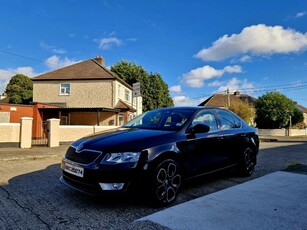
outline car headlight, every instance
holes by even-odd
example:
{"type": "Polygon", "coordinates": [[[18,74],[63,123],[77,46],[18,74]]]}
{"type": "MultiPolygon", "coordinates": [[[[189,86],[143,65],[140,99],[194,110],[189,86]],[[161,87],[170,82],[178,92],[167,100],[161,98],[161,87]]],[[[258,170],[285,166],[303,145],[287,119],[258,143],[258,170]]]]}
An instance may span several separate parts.
{"type": "Polygon", "coordinates": [[[101,164],[112,164],[129,163],[133,163],[138,162],[138,161],[140,157],[140,152],[119,152],[117,153],[110,153],[106,154],[106,155],[101,162],[101,164]]]}

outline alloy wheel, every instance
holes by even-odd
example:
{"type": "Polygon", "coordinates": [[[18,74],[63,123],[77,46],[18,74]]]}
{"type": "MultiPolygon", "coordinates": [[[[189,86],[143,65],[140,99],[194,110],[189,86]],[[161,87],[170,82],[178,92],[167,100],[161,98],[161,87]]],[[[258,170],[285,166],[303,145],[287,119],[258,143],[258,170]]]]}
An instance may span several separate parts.
{"type": "Polygon", "coordinates": [[[253,171],[254,173],[255,163],[253,151],[249,148],[247,149],[246,150],[244,154],[244,164],[246,175],[252,175],[253,171]]]}
{"type": "Polygon", "coordinates": [[[157,169],[157,171],[155,179],[155,193],[156,197],[159,202],[168,204],[175,200],[176,197],[181,184],[181,175],[179,170],[179,166],[173,161],[166,161],[161,164],[157,169]]]}

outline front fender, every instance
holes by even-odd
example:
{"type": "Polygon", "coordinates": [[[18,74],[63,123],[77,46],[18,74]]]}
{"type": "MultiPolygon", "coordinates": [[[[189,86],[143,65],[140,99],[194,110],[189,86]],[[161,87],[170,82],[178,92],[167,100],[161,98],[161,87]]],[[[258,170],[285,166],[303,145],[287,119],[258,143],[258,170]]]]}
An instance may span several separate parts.
{"type": "Polygon", "coordinates": [[[174,155],[178,157],[180,152],[176,145],[176,143],[168,143],[166,144],[157,146],[147,149],[148,157],[148,163],[155,161],[156,159],[161,157],[161,156],[166,154],[169,155],[174,155]]]}

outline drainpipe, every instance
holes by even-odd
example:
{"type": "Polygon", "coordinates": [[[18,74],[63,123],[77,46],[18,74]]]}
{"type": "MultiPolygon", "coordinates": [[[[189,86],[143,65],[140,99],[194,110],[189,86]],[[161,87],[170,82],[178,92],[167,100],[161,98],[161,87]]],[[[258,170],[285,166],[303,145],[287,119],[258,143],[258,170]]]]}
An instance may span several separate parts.
{"type": "Polygon", "coordinates": [[[97,126],[100,126],[100,111],[98,108],[97,113],[97,126]]]}

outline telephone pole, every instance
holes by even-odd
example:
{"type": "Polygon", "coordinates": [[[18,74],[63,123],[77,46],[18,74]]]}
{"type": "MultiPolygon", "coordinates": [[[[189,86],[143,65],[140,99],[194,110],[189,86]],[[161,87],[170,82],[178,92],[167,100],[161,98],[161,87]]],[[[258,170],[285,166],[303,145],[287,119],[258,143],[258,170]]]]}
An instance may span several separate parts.
{"type": "Polygon", "coordinates": [[[228,109],[230,106],[230,97],[229,88],[227,88],[227,92],[226,90],[228,101],[228,109]]]}

